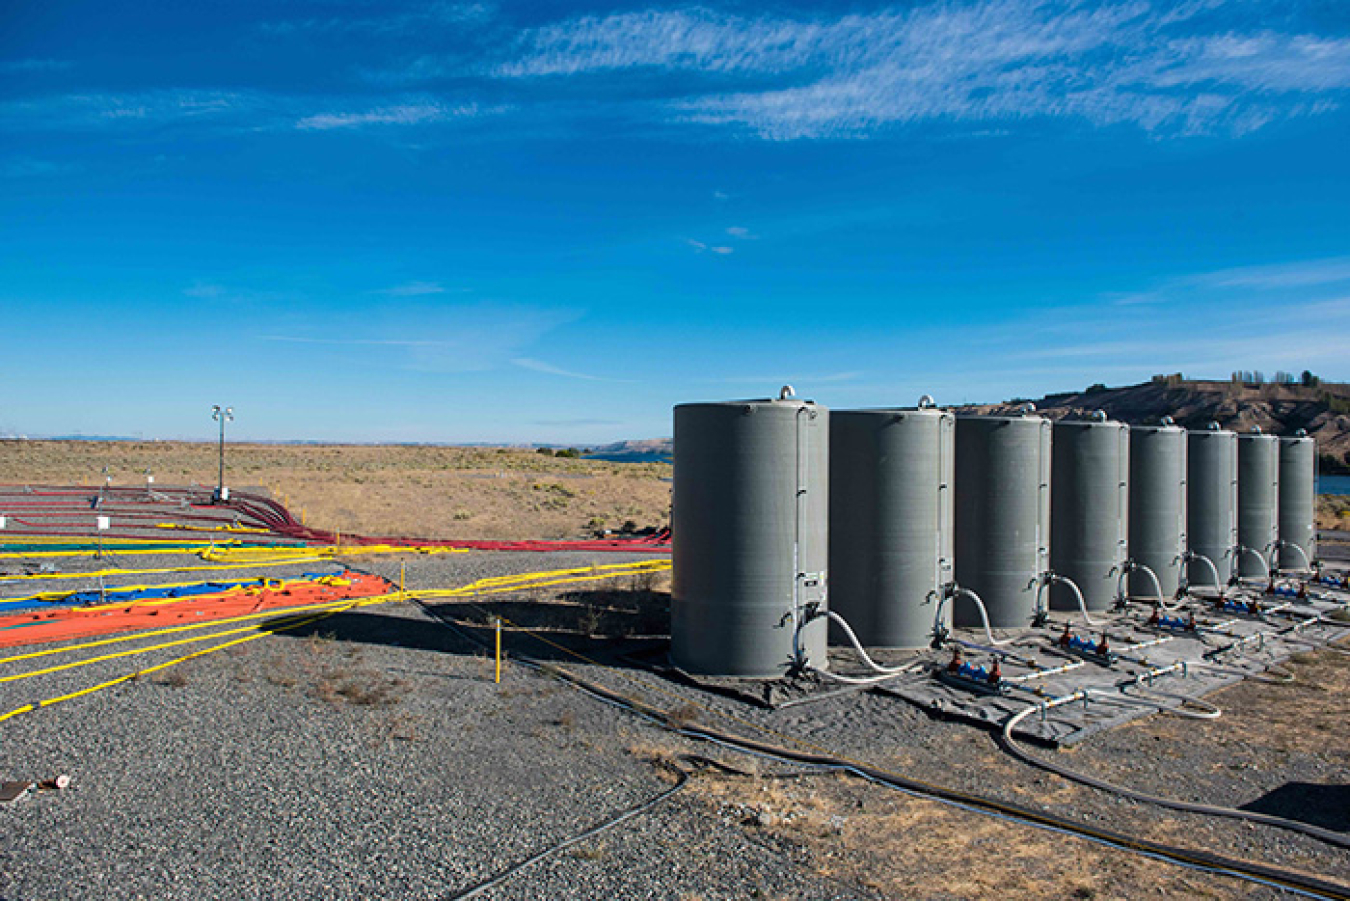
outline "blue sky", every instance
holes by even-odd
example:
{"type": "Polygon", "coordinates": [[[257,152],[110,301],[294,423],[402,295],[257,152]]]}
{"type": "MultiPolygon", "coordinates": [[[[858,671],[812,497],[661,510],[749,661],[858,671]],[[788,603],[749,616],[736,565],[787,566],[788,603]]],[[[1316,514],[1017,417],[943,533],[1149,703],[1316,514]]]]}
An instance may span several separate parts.
{"type": "Polygon", "coordinates": [[[0,2],[0,432],[211,438],[210,404],[233,404],[237,438],[390,441],[549,441],[580,444],[669,434],[672,403],[766,395],[785,382],[832,408],[910,404],[926,392],[949,404],[1143,380],[1160,371],[1224,379],[1233,369],[1303,370],[1350,381],[1350,9],[1338,0],[1192,0],[1188,2],[985,0],[878,4],[394,3],[381,2],[81,3],[0,2]]]}

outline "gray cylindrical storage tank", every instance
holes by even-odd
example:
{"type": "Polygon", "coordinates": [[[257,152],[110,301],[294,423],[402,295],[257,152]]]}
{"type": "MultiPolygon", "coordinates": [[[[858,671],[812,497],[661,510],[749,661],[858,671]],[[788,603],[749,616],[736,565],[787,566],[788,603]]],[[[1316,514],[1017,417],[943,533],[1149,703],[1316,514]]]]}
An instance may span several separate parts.
{"type": "MultiPolygon", "coordinates": [[[[1050,516],[1051,422],[1039,416],[1010,417],[959,415],[956,422],[955,513],[955,571],[957,583],[979,595],[986,605],[992,625],[997,628],[1026,628],[1034,618],[1041,577],[1048,567],[1050,516]]],[[[981,622],[975,602],[960,596],[954,602],[953,620],[957,626],[977,626],[981,622]]]]}
{"type": "Polygon", "coordinates": [[[1213,585],[1215,574],[1202,561],[1192,560],[1188,569],[1189,583],[1198,586],[1223,587],[1232,571],[1234,549],[1237,544],[1237,438],[1236,432],[1220,429],[1216,422],[1208,430],[1188,432],[1187,538],[1190,551],[1207,558],[1213,563],[1220,582],[1218,586],[1213,585]]]}
{"type": "MultiPolygon", "coordinates": [[[[1104,414],[1094,421],[1061,421],[1054,423],[1052,455],[1050,569],[1068,578],[1079,587],[1089,610],[1107,610],[1114,602],[1120,570],[1127,558],[1128,522],[1129,428],[1122,423],[1106,420],[1104,414]]],[[[1050,607],[1060,610],[1078,610],[1078,602],[1069,587],[1058,583],[1051,586],[1050,607]]]]}
{"type": "Polygon", "coordinates": [[[1279,438],[1278,519],[1278,536],[1281,543],[1279,566],[1283,569],[1305,569],[1316,555],[1315,533],[1316,447],[1314,439],[1301,432],[1297,436],[1279,438]]]}
{"type": "Polygon", "coordinates": [[[1257,555],[1267,559],[1278,537],[1279,454],[1278,438],[1255,431],[1238,435],[1238,544],[1248,549],[1239,554],[1239,576],[1257,578],[1268,575],[1268,565],[1258,562],[1257,555]]]}
{"type": "MultiPolygon", "coordinates": [[[[783,399],[678,405],[674,411],[674,476],[672,510],[673,572],[670,649],[675,665],[698,674],[765,677],[783,675],[794,662],[794,615],[813,602],[823,607],[826,598],[829,410],[794,398],[786,388],[783,399]]],[[[827,619],[819,617],[802,628],[800,646],[808,664],[821,669],[826,666],[827,619]]]]}
{"type": "MultiPolygon", "coordinates": [[[[930,406],[916,409],[833,411],[830,416],[830,608],[846,620],[864,645],[880,647],[909,648],[925,646],[931,640],[940,591],[952,580],[954,414],[930,406]]],[[[950,625],[950,609],[944,609],[944,628],[950,625]]]]}
{"type": "MultiPolygon", "coordinates": [[[[1165,599],[1176,595],[1181,583],[1181,562],[1186,548],[1187,460],[1187,432],[1169,422],[1160,426],[1132,426],[1130,430],[1130,481],[1129,544],[1130,558],[1155,572],[1165,599]]],[[[1153,581],[1144,573],[1137,570],[1131,574],[1129,592],[1133,597],[1152,597],[1155,590],[1153,581]]]]}

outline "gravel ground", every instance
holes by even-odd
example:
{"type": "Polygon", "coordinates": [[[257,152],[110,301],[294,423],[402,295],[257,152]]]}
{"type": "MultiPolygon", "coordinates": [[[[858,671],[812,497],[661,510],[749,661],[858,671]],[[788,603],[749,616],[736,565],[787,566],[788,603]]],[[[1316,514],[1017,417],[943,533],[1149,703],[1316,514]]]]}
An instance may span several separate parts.
{"type": "MultiPolygon", "coordinates": [[[[0,780],[72,776],[72,787],[0,806],[0,899],[117,898],[451,898],[498,874],[508,874],[480,898],[600,898],[1113,897],[1158,891],[1228,897],[1276,898],[1277,891],[1187,871],[837,777],[784,780],[791,770],[684,739],[539,672],[508,662],[501,686],[492,683],[492,662],[480,646],[431,621],[414,604],[396,603],[339,614],[305,628],[275,634],[0,724],[0,780]],[[615,827],[515,873],[511,866],[668,791],[675,768],[693,774],[683,791],[615,827]],[[981,882],[959,855],[986,846],[981,882]]],[[[491,611],[542,626],[558,645],[584,651],[591,663],[517,632],[506,635],[513,652],[534,655],[690,720],[853,757],[922,779],[1038,806],[1081,820],[1300,869],[1350,884],[1350,854],[1279,830],[1159,810],[1077,787],[1003,756],[988,733],[930,716],[895,698],[862,692],[776,712],[666,680],[620,654],[654,647],[639,639],[593,643],[581,631],[643,632],[622,597],[584,586],[580,594],[553,589],[497,598],[491,611]]],[[[1300,681],[1291,686],[1245,683],[1217,695],[1228,716],[1204,726],[1155,716],[1094,738],[1060,760],[1148,792],[1313,815],[1349,824],[1334,802],[1350,789],[1350,734],[1342,710],[1350,682],[1350,658],[1323,653],[1299,663],[1300,681]],[[1308,798],[1332,798],[1332,807],[1312,812],[1308,798]]],[[[397,580],[402,564],[411,590],[457,587],[487,576],[623,562],[629,555],[466,553],[354,558],[351,565],[397,580]]],[[[0,712],[80,689],[188,651],[193,645],[0,684],[0,712]]],[[[448,616],[482,621],[483,613],[468,603],[436,602],[448,616]]],[[[620,587],[659,606],[661,596],[623,579],[620,587]]],[[[42,660],[0,666],[0,676],[38,667],[42,660]]],[[[137,557],[138,567],[190,561],[137,557]]]]}

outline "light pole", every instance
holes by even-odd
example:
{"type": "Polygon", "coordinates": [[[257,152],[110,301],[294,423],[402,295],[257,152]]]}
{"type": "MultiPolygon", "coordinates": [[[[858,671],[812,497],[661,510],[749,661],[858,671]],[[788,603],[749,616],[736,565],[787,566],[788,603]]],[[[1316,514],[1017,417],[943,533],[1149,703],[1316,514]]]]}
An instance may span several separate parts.
{"type": "Polygon", "coordinates": [[[227,490],[224,484],[224,451],[225,423],[234,419],[232,407],[222,407],[218,405],[212,405],[212,419],[219,422],[219,466],[218,485],[214,499],[219,502],[228,499],[227,490]]]}

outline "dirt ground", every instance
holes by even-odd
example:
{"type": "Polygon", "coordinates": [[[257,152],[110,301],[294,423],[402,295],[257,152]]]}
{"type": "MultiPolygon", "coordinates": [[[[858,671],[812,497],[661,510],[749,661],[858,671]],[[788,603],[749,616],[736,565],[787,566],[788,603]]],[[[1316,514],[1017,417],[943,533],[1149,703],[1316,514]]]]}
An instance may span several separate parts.
{"type": "MultiPolygon", "coordinates": [[[[311,526],[351,533],[435,538],[550,539],[589,536],[602,529],[661,527],[669,523],[671,465],[658,462],[621,463],[551,456],[524,448],[228,444],[226,450],[226,483],[234,487],[263,487],[311,526]]],[[[216,484],[218,460],[215,444],[172,442],[17,441],[0,443],[0,483],[98,485],[107,474],[114,485],[144,485],[148,471],[159,484],[216,484]]]]}
{"type": "MultiPolygon", "coordinates": [[[[653,898],[777,897],[991,899],[1160,897],[1275,898],[1273,889],[1163,864],[1071,837],[913,797],[836,774],[806,773],[727,753],[643,726],[587,725],[605,707],[547,680],[528,677],[511,703],[538,700],[538,722],[492,722],[515,742],[566,732],[570,742],[546,770],[594,764],[600,749],[617,741],[632,758],[668,766],[698,755],[717,756],[720,766],[700,770],[685,792],[691,806],[652,814],[654,841],[691,847],[699,835],[717,832],[719,847],[702,868],[757,848],[810,883],[813,892],[784,891],[767,878],[762,892],[738,872],[717,876],[725,891],[712,891],[692,876],[676,890],[653,875],[653,898]]],[[[230,448],[230,483],[265,487],[314,525],[375,534],[409,533],[431,537],[557,537],[582,533],[602,519],[607,526],[664,524],[668,513],[670,466],[552,458],[524,449],[243,445],[230,448]]],[[[474,702],[444,692],[480,682],[489,660],[450,653],[409,625],[388,640],[373,641],[334,627],[338,636],[269,640],[266,665],[242,657],[216,674],[208,664],[128,690],[118,703],[158,702],[171,690],[205,704],[222,704],[222,691],[246,678],[259,708],[282,721],[296,709],[333,720],[334,730],[367,713],[381,744],[373,751],[343,733],[315,733],[314,747],[362,754],[362,772],[381,772],[390,746],[410,755],[404,774],[444,766],[440,747],[455,721],[433,726],[447,710],[489,709],[487,695],[474,702]]],[[[1322,651],[1292,660],[1292,684],[1242,683],[1212,697],[1226,715],[1211,723],[1150,716],[1061,755],[1063,762],[1121,784],[1174,796],[1177,779],[1261,799],[1292,785],[1345,786],[1350,760],[1343,700],[1350,692],[1350,656],[1322,651]]],[[[1142,835],[1350,881],[1350,857],[1272,832],[1253,833],[1238,825],[1166,814],[1069,784],[1007,758],[984,731],[934,719],[891,700],[862,696],[817,708],[809,724],[816,740],[849,754],[866,735],[866,759],[918,779],[992,793],[1142,835]]],[[[441,604],[444,614],[470,623],[491,614],[568,641],[660,640],[668,621],[668,576],[640,576],[603,591],[543,591],[501,598],[488,609],[468,601],[441,604]]],[[[115,484],[141,484],[148,467],[160,483],[214,482],[215,446],[160,443],[28,443],[0,446],[0,482],[96,484],[106,465],[115,484]]],[[[658,853],[621,829],[556,860],[562,897],[588,897],[573,871],[623,872],[612,860],[630,844],[637,859],[658,853]]],[[[494,573],[509,560],[467,554],[408,559],[409,584],[440,588],[494,573]]],[[[10,747],[35,749],[19,763],[95,744],[108,712],[100,708],[87,731],[76,731],[73,718],[10,736],[10,747]]],[[[190,723],[231,723],[240,748],[293,732],[222,708],[209,717],[188,716],[186,707],[155,713],[175,735],[190,723]]],[[[634,670],[595,669],[593,675],[626,690],[639,682],[673,704],[701,700],[741,725],[775,718],[662,685],[634,670]]],[[[490,742],[455,757],[457,763],[500,750],[490,742]]],[[[421,807],[410,801],[388,812],[391,824],[421,807]]],[[[360,560],[396,578],[401,563],[360,560]]],[[[541,886],[538,874],[518,880],[524,897],[541,886]]],[[[144,721],[127,719],[128,742],[145,730],[144,721]]],[[[290,835],[292,827],[266,821],[258,830],[290,835]]],[[[172,839],[184,831],[146,815],[172,839]]],[[[440,811],[427,807],[427,824],[446,824],[440,811]]],[[[200,728],[202,747],[212,747],[213,726],[200,728]]],[[[1350,509],[1342,499],[1323,499],[1326,510],[1350,509]]],[[[575,832],[576,824],[550,824],[560,836],[575,832]]],[[[392,776],[384,790],[393,798],[401,786],[392,776]]],[[[152,830],[143,837],[148,848],[163,837],[152,830]]],[[[512,567],[544,566],[509,557],[512,567]]]]}
{"type": "MultiPolygon", "coordinates": [[[[603,529],[659,527],[669,523],[671,465],[659,462],[622,463],[548,456],[526,448],[403,446],[399,445],[279,445],[228,444],[226,484],[265,488],[311,526],[370,535],[403,535],[432,538],[549,539],[589,535],[603,529]]],[[[216,444],[175,442],[17,441],[0,443],[0,483],[97,485],[108,475],[114,485],[143,485],[148,471],[160,484],[216,484],[218,459],[216,444]]],[[[1322,495],[1318,497],[1316,520],[1318,529],[1350,528],[1350,496],[1322,495]]]]}
{"type": "MultiPolygon", "coordinates": [[[[1156,897],[1247,898],[1257,890],[1252,884],[1164,865],[1151,866],[1129,855],[1050,832],[966,812],[934,801],[882,792],[851,778],[834,774],[797,779],[765,778],[751,761],[743,776],[724,774],[699,780],[696,793],[715,809],[738,809],[751,827],[803,848],[817,874],[854,883],[881,898],[998,898],[1003,899],[1156,897]]],[[[1350,651],[1300,654],[1288,664],[1297,681],[1287,685],[1244,682],[1209,697],[1227,712],[1224,718],[1207,722],[1154,715],[1114,730],[1108,748],[1095,745],[1062,754],[1066,763],[1125,785],[1138,784],[1141,774],[1139,755],[1119,753],[1119,748],[1153,748],[1155,757],[1173,759],[1178,779],[1223,780],[1235,769],[1279,771],[1292,754],[1323,755],[1343,774],[1350,772],[1344,713],[1338,700],[1350,693],[1350,651]]],[[[1128,808],[1115,812],[1110,800],[1054,777],[1042,777],[1003,757],[985,761],[989,779],[1025,784],[1027,803],[1055,802],[1112,814],[1115,828],[1161,841],[1195,846],[1197,830],[1174,821],[1148,822],[1128,808]]],[[[907,770],[923,772],[933,763],[907,755],[907,770]]],[[[966,738],[978,745],[991,740],[973,732],[966,738]]],[[[1302,869],[1309,863],[1293,855],[1289,862],[1302,869]]]]}

